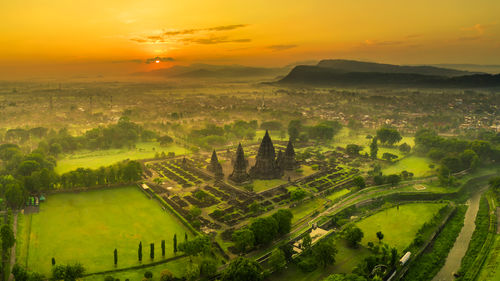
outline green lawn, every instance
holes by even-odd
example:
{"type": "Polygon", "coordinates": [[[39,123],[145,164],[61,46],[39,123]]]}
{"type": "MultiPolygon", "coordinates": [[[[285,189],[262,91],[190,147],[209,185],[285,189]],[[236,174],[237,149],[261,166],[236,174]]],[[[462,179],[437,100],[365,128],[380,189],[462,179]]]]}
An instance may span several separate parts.
{"type": "Polygon", "coordinates": [[[364,247],[360,247],[356,249],[348,247],[346,241],[340,238],[336,243],[337,252],[334,265],[324,268],[319,268],[312,272],[307,273],[303,272],[294,264],[290,264],[287,269],[280,273],[271,275],[269,280],[276,281],[298,281],[321,280],[334,273],[351,273],[352,271],[362,260],[370,255],[370,251],[364,247]]]}
{"type": "MultiPolygon", "coordinates": [[[[137,252],[139,241],[143,242],[143,264],[151,261],[149,257],[149,243],[155,243],[155,261],[161,260],[161,239],[166,240],[166,257],[173,256],[172,236],[177,233],[179,241],[183,241],[187,228],[171,214],[163,210],[157,201],[150,199],[135,186],[112,189],[73,194],[72,193],[49,195],[46,202],[41,204],[40,212],[31,215],[31,229],[29,245],[29,250],[21,250],[17,260],[25,264],[27,254],[28,268],[47,275],[51,269],[51,258],[55,256],[56,264],[62,264],[78,262],[83,264],[89,273],[113,269],[113,252],[116,247],[118,251],[118,268],[140,265],[137,259],[137,252]]],[[[29,214],[23,221],[29,221],[29,214]]],[[[29,228],[21,227],[25,231],[29,228]]],[[[27,247],[27,242],[22,244],[27,247]]]]}
{"type": "Polygon", "coordinates": [[[420,177],[432,175],[433,170],[428,167],[433,162],[429,158],[416,156],[410,156],[404,158],[385,168],[381,171],[385,174],[398,174],[405,170],[414,173],[414,177],[420,177]]]}
{"type": "Polygon", "coordinates": [[[182,147],[175,145],[164,147],[155,142],[146,142],[142,143],[138,143],[135,149],[130,150],[128,149],[115,149],[91,151],[83,150],[66,156],[58,161],[55,171],[60,174],[82,167],[85,168],[98,168],[102,166],[107,166],[126,159],[130,159],[133,160],[138,159],[153,158],[157,152],[159,153],[164,152],[166,153],[173,152],[177,155],[186,153],[186,150],[182,147]]]}
{"type": "Polygon", "coordinates": [[[430,220],[439,209],[446,205],[445,203],[409,203],[411,204],[400,205],[399,208],[394,207],[381,211],[361,220],[357,225],[364,232],[364,237],[361,243],[365,245],[369,242],[378,243],[376,232],[381,231],[384,235],[383,241],[392,247],[396,247],[400,251],[406,248],[413,240],[418,230],[426,222],[430,220]]]}
{"type": "Polygon", "coordinates": [[[342,196],[349,193],[351,191],[348,189],[344,188],[344,189],[334,192],[326,197],[328,199],[333,201],[342,196]]]}
{"type": "Polygon", "coordinates": [[[292,223],[294,223],[306,216],[317,210],[319,211],[323,209],[323,205],[325,202],[325,200],[321,198],[315,198],[313,199],[303,203],[299,203],[296,207],[290,208],[291,213],[292,212],[293,216],[292,223]]]}
{"type": "Polygon", "coordinates": [[[283,184],[287,182],[287,181],[280,179],[274,179],[270,180],[254,180],[253,183],[252,182],[254,192],[259,192],[264,191],[269,189],[283,184]]]}

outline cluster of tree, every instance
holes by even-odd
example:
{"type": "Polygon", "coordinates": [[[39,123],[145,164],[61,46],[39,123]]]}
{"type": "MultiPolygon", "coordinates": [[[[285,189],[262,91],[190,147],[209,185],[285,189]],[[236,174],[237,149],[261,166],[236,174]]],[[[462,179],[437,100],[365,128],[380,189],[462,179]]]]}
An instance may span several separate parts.
{"type": "Polygon", "coordinates": [[[273,131],[278,131],[282,130],[283,125],[281,122],[277,121],[268,121],[266,122],[262,122],[260,126],[261,129],[273,131]]]}
{"type": "Polygon", "coordinates": [[[35,272],[31,272],[27,270],[23,267],[16,263],[13,267],[11,272],[14,277],[14,280],[19,281],[42,281],[47,279],[41,274],[35,272]]]}
{"type": "Polygon", "coordinates": [[[378,185],[386,184],[390,184],[393,186],[395,186],[400,183],[402,179],[401,175],[395,174],[388,175],[384,175],[382,173],[375,175],[373,178],[375,184],[378,185]]]}
{"type": "Polygon", "coordinates": [[[324,121],[317,124],[313,126],[304,126],[300,120],[290,120],[288,127],[288,134],[291,140],[294,141],[298,140],[301,141],[307,141],[311,139],[319,141],[323,141],[330,140],[341,130],[342,126],[338,121],[324,121]]]}
{"type": "Polygon", "coordinates": [[[37,138],[39,139],[44,138],[47,134],[49,130],[47,128],[41,127],[35,127],[30,129],[16,128],[10,129],[5,132],[4,139],[5,142],[10,142],[22,144],[29,140],[33,138],[37,138]]]}
{"type": "Polygon", "coordinates": [[[49,132],[46,139],[40,142],[38,148],[45,153],[56,156],[62,152],[68,153],[80,149],[104,149],[128,147],[133,147],[137,141],[151,141],[159,138],[155,132],[145,129],[141,126],[131,121],[126,117],[122,117],[116,124],[112,124],[105,127],[100,127],[89,130],[83,136],[72,136],[67,129],[62,129],[57,132],[53,131],[49,132]]]}
{"type": "Polygon", "coordinates": [[[418,130],[415,136],[415,142],[419,151],[427,154],[431,159],[441,162],[440,172],[439,174],[440,180],[443,185],[450,185],[454,182],[451,174],[464,170],[477,168],[479,165],[488,163],[492,161],[496,162],[500,161],[500,149],[495,147],[490,141],[476,140],[471,141],[455,138],[445,138],[438,135],[435,131],[427,129],[418,130]]]}
{"type": "Polygon", "coordinates": [[[356,274],[365,278],[369,280],[383,280],[384,276],[389,272],[396,267],[398,262],[399,254],[396,248],[390,248],[386,243],[380,243],[380,245],[375,245],[374,246],[372,242],[369,246],[372,254],[364,259],[352,272],[356,274]]]}
{"type": "Polygon", "coordinates": [[[53,279],[58,280],[71,281],[75,281],[82,277],[83,277],[84,273],[85,273],[85,269],[81,264],[77,263],[73,265],[67,264],[69,265],[58,265],[53,267],[52,270],[53,279]]]}
{"type": "Polygon", "coordinates": [[[296,260],[297,265],[302,271],[307,272],[311,272],[317,269],[319,266],[324,268],[335,263],[335,258],[337,251],[333,238],[327,238],[323,239],[317,243],[313,246],[311,246],[311,241],[310,236],[306,235],[303,240],[302,244],[303,252],[296,260]]]}
{"type": "Polygon", "coordinates": [[[342,234],[344,238],[348,241],[350,247],[357,248],[359,244],[364,236],[364,234],[361,229],[353,224],[350,224],[344,229],[342,234]]]}
{"type": "Polygon", "coordinates": [[[376,133],[376,134],[378,141],[383,144],[393,145],[401,141],[402,140],[402,136],[400,134],[396,129],[383,127],[385,128],[378,129],[376,133]]]}
{"type": "Polygon", "coordinates": [[[250,226],[235,231],[232,235],[232,239],[237,250],[242,253],[251,249],[255,246],[266,245],[273,241],[276,237],[282,236],[290,232],[293,215],[289,209],[280,209],[271,216],[258,218],[252,222],[250,226]]]}
{"type": "Polygon", "coordinates": [[[230,124],[227,124],[222,127],[214,124],[206,124],[200,129],[192,129],[189,135],[190,141],[203,148],[207,149],[211,149],[213,146],[226,144],[229,140],[253,139],[256,135],[256,131],[258,124],[256,120],[254,120],[247,122],[242,120],[238,120],[230,124]]]}
{"type": "Polygon", "coordinates": [[[22,206],[26,201],[28,194],[38,194],[43,190],[59,188],[87,187],[119,183],[126,183],[136,181],[141,178],[142,168],[140,164],[136,161],[125,161],[108,167],[104,167],[94,170],[81,168],[64,174],[60,176],[53,170],[56,164],[56,160],[39,149],[35,150],[28,154],[24,154],[17,144],[2,144],[0,147],[0,159],[3,163],[0,173],[0,196],[6,200],[7,205],[11,208],[16,209],[22,206]]]}
{"type": "Polygon", "coordinates": [[[96,169],[88,169],[81,168],[62,174],[59,181],[60,187],[64,188],[87,187],[102,185],[108,185],[120,183],[129,183],[137,181],[141,179],[142,171],[142,167],[140,163],[136,161],[124,161],[113,165],[96,169]]]}

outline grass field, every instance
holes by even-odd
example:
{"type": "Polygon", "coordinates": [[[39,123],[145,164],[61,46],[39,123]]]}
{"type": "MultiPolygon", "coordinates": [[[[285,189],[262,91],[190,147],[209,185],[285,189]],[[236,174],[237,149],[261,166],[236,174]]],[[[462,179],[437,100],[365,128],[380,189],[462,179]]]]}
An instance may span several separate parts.
{"type": "MultiPolygon", "coordinates": [[[[55,256],[56,264],[62,264],[78,262],[83,264],[89,273],[113,269],[113,252],[116,247],[118,251],[118,268],[128,267],[138,265],[137,252],[139,241],[143,242],[143,263],[149,263],[149,243],[155,243],[155,261],[161,260],[161,240],[166,240],[166,258],[173,256],[172,238],[176,232],[179,240],[183,241],[187,228],[171,214],[164,211],[158,203],[149,198],[136,187],[124,187],[113,189],[96,191],[74,194],[67,193],[47,196],[47,202],[41,204],[40,212],[25,216],[22,221],[21,232],[27,232],[30,227],[26,227],[31,219],[31,230],[29,237],[29,250],[24,249],[19,252],[18,261],[22,264],[28,263],[28,268],[47,275],[51,269],[51,258],[55,256]]],[[[27,234],[20,234],[20,237],[27,237],[27,234]]],[[[28,243],[21,243],[25,248],[28,243]]]]}
{"type": "Polygon", "coordinates": [[[490,281],[500,280],[500,235],[497,234],[493,246],[490,250],[489,254],[485,262],[482,267],[477,280],[481,280],[490,281]]]}
{"type": "Polygon", "coordinates": [[[364,234],[364,237],[361,243],[365,245],[369,242],[379,243],[375,233],[381,230],[384,235],[383,241],[392,247],[396,247],[400,251],[407,247],[413,240],[418,230],[426,222],[430,220],[439,209],[446,205],[445,203],[412,203],[399,206],[399,211],[397,207],[393,207],[382,211],[363,219],[356,225],[361,228],[364,234]]]}
{"type": "Polygon", "coordinates": [[[274,179],[270,180],[253,180],[253,184],[252,182],[254,192],[259,192],[264,191],[269,189],[283,184],[288,182],[286,180],[278,179],[274,179]]]}
{"type": "Polygon", "coordinates": [[[297,206],[289,209],[293,215],[292,223],[296,222],[302,218],[312,213],[317,210],[318,211],[322,210],[323,209],[323,205],[326,201],[322,198],[313,198],[315,199],[311,200],[301,203],[297,206]]]}
{"type": "Polygon", "coordinates": [[[351,192],[349,189],[344,188],[344,189],[334,192],[326,197],[328,199],[333,201],[342,196],[351,192]]]}
{"type": "Polygon", "coordinates": [[[63,158],[57,161],[56,172],[60,174],[83,167],[84,168],[98,168],[102,166],[107,166],[126,159],[134,160],[137,159],[153,158],[156,153],[166,152],[164,153],[173,152],[177,155],[186,153],[186,150],[182,147],[174,145],[163,147],[154,142],[146,142],[142,143],[138,143],[135,149],[130,150],[128,149],[115,149],[91,151],[83,150],[70,155],[67,155],[63,158]]]}
{"type": "Polygon", "coordinates": [[[342,239],[336,240],[336,247],[338,251],[335,258],[335,264],[326,268],[319,268],[312,272],[306,273],[301,271],[296,265],[290,264],[286,270],[279,274],[273,274],[269,280],[276,281],[298,281],[321,280],[334,273],[351,273],[352,271],[362,260],[370,255],[370,251],[364,247],[360,247],[356,249],[348,247],[346,241],[342,239]]]}
{"type": "Polygon", "coordinates": [[[433,170],[428,167],[433,162],[429,158],[416,156],[409,156],[402,159],[387,167],[382,170],[383,174],[398,174],[405,170],[414,173],[414,177],[419,177],[428,176],[433,174],[433,170]]]}

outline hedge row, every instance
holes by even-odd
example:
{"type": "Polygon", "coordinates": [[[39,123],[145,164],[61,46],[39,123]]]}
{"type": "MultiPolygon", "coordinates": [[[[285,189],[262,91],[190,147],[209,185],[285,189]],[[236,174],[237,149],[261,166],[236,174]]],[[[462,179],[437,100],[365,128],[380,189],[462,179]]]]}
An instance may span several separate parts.
{"type": "Polygon", "coordinates": [[[415,260],[413,262],[403,279],[405,280],[420,281],[426,281],[430,280],[434,277],[444,264],[447,256],[454,244],[456,239],[462,228],[464,223],[464,219],[467,208],[466,206],[459,206],[451,219],[448,222],[435,240],[432,247],[425,253],[421,255],[415,260]]]}

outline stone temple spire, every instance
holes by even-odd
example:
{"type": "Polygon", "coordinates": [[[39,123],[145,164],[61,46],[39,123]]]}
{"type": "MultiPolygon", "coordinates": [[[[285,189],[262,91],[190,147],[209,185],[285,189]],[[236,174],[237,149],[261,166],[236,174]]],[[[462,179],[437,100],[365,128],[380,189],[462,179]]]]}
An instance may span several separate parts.
{"type": "Polygon", "coordinates": [[[289,140],[287,147],[284,154],[283,161],[283,168],[286,170],[293,170],[298,167],[298,164],[296,160],[295,159],[295,153],[293,145],[291,140],[289,140]]]}
{"type": "Polygon", "coordinates": [[[283,174],[280,168],[277,164],[275,157],[275,150],[271,139],[267,130],[263,138],[256,157],[256,161],[254,166],[250,170],[250,176],[255,179],[271,179],[280,178],[283,174]]]}
{"type": "Polygon", "coordinates": [[[242,183],[247,181],[251,179],[246,171],[247,164],[244,157],[244,152],[242,147],[240,143],[237,149],[233,172],[229,177],[229,179],[230,179],[236,183],[242,183]]]}
{"type": "Polygon", "coordinates": [[[223,179],[224,176],[221,164],[219,163],[217,155],[215,150],[213,150],[213,151],[210,163],[207,168],[210,172],[214,173],[215,175],[216,180],[220,180],[223,179]]]}

